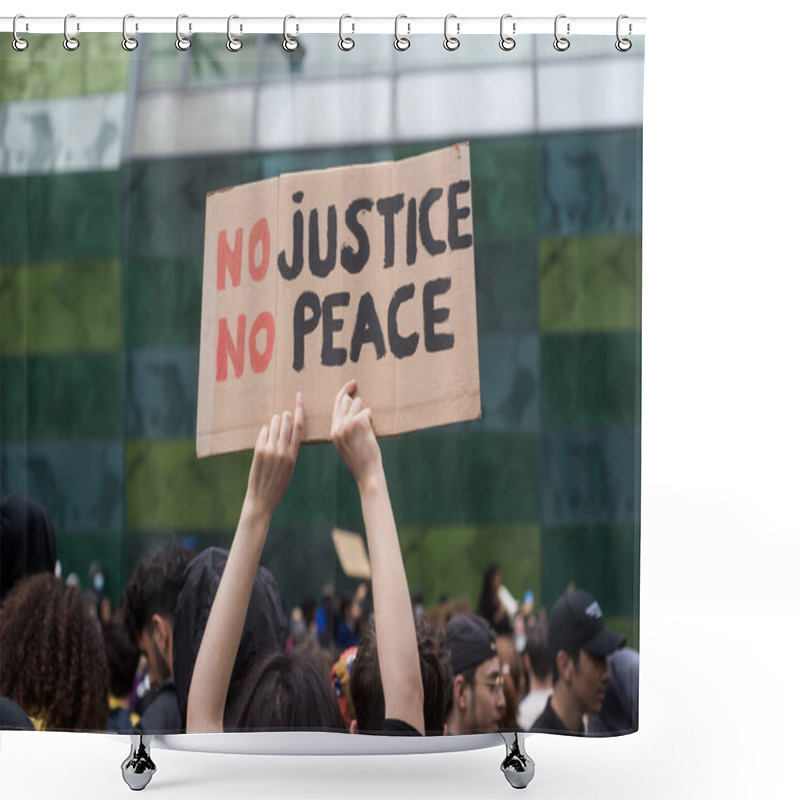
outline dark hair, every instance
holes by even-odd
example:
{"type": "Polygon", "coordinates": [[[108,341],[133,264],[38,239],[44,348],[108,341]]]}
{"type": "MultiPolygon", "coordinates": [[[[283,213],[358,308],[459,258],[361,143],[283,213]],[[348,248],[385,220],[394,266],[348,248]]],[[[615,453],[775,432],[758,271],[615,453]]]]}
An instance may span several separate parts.
{"type": "Polygon", "coordinates": [[[134,641],[150,624],[153,614],[158,614],[173,620],[178,596],[183,585],[185,569],[195,554],[190,548],[175,544],[169,544],[149,550],[139,561],[134,574],[125,589],[123,604],[126,625],[129,635],[134,641]]]}
{"type": "MultiPolygon", "coordinates": [[[[424,705],[423,712],[426,731],[429,735],[441,735],[445,723],[447,709],[452,693],[452,678],[450,660],[443,629],[432,626],[422,615],[414,617],[424,695],[424,705]]],[[[378,659],[377,643],[373,621],[366,626],[350,673],[350,689],[360,733],[380,731],[385,714],[385,703],[378,659]]]]}
{"type": "Polygon", "coordinates": [[[42,573],[20,580],[9,594],[0,610],[0,640],[3,646],[0,662],[0,695],[10,697],[31,717],[42,717],[47,730],[104,730],[107,721],[108,672],[99,622],[86,603],[79,590],[68,586],[60,579],[48,573],[42,573]]]}
{"type": "Polygon", "coordinates": [[[526,651],[532,672],[539,681],[545,681],[551,672],[551,665],[547,651],[547,622],[540,620],[535,620],[528,624],[526,632],[526,651]]]}
{"type": "Polygon", "coordinates": [[[234,712],[234,730],[262,731],[273,730],[322,730],[345,731],[345,725],[331,687],[330,679],[318,654],[306,651],[286,653],[274,653],[264,658],[254,666],[245,682],[234,712]]]}
{"type": "MultiPolygon", "coordinates": [[[[552,681],[554,688],[560,678],[559,670],[557,660],[557,652],[552,654],[552,669],[553,681],[552,681]]],[[[564,652],[575,662],[577,666],[580,656],[580,646],[574,650],[567,650],[563,648],[564,652]]]]}
{"type": "Polygon", "coordinates": [[[122,615],[118,612],[103,627],[103,640],[109,671],[109,677],[110,691],[113,696],[123,698],[131,692],[135,678],[139,657],[138,650],[135,644],[128,635],[122,615]]]}
{"type": "Polygon", "coordinates": [[[25,495],[16,494],[8,497],[0,505],[0,602],[3,601],[15,583],[23,577],[41,572],[54,573],[57,558],[55,532],[48,512],[38,501],[25,495]]]}

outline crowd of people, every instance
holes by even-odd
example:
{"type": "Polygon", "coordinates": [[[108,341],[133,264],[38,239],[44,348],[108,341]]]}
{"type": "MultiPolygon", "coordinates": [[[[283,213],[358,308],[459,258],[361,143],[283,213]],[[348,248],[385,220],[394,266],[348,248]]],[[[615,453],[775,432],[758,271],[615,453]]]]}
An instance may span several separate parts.
{"type": "Polygon", "coordinates": [[[47,511],[33,499],[18,495],[3,501],[0,534],[0,728],[161,733],[275,730],[315,730],[404,735],[450,735],[514,730],[604,735],[638,729],[638,653],[625,647],[625,638],[607,627],[600,606],[586,591],[572,587],[546,612],[527,595],[520,606],[503,585],[500,565],[488,564],[474,614],[465,602],[446,600],[426,611],[422,599],[409,593],[394,517],[371,413],[351,380],[338,392],[332,412],[331,438],[358,487],[371,565],[371,580],[337,599],[331,587],[286,614],[276,578],[260,561],[272,518],[290,482],[304,430],[303,401],[298,393],[295,409],[273,417],[256,442],[240,519],[229,550],[211,548],[198,552],[176,543],[153,548],[139,560],[115,612],[105,594],[102,568],[93,564],[87,592],[58,574],[55,537],[47,511]]]}

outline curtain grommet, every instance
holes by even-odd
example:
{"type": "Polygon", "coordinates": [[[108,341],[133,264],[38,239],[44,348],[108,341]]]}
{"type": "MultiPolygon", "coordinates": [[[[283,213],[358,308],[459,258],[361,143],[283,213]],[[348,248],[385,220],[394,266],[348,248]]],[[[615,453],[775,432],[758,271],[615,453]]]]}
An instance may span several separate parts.
{"type": "Polygon", "coordinates": [[[19,19],[26,19],[24,15],[19,14],[14,17],[12,27],[12,46],[15,51],[22,52],[27,49],[29,43],[27,39],[20,37],[17,31],[17,24],[19,19]]]}
{"type": "MultiPolygon", "coordinates": [[[[188,50],[191,46],[191,40],[183,36],[180,31],[180,24],[182,19],[188,18],[188,14],[179,14],[176,20],[176,38],[175,45],[178,50],[182,52],[188,50]]],[[[191,30],[191,24],[190,26],[190,32],[191,30]]]]}
{"type": "MultiPolygon", "coordinates": [[[[394,45],[395,49],[402,52],[408,50],[411,45],[410,39],[406,37],[401,37],[399,34],[399,21],[402,19],[407,19],[407,15],[402,14],[395,17],[395,38],[394,45]]],[[[407,23],[407,35],[410,34],[410,23],[407,23]]]]}
{"type": "MultiPolygon", "coordinates": [[[[568,18],[565,14],[560,14],[555,17],[554,26],[554,35],[555,39],[553,45],[556,50],[560,52],[566,51],[570,46],[570,42],[568,38],[561,36],[559,36],[558,27],[559,20],[568,18]]],[[[570,24],[568,21],[567,26],[567,37],[570,33],[570,24]]]]}
{"type": "Polygon", "coordinates": [[[243,46],[242,40],[234,37],[231,31],[231,25],[232,21],[240,18],[236,15],[232,15],[228,17],[227,26],[227,37],[226,48],[231,52],[237,52],[241,50],[243,46]]]}
{"type": "MultiPolygon", "coordinates": [[[[339,20],[339,40],[338,45],[339,49],[345,52],[348,52],[354,49],[355,45],[354,39],[350,37],[345,37],[343,31],[343,24],[346,19],[352,19],[351,15],[347,14],[343,14],[339,20]]],[[[355,29],[355,24],[351,22],[351,33],[354,33],[355,29]]]]}
{"type": "MultiPolygon", "coordinates": [[[[620,32],[620,24],[623,19],[629,19],[628,15],[621,15],[617,18],[616,25],[616,37],[615,48],[620,52],[628,52],[632,47],[632,43],[630,39],[622,38],[620,32]]],[[[628,34],[630,35],[632,31],[632,26],[629,22],[628,27],[628,34]]]]}
{"type": "MultiPolygon", "coordinates": [[[[445,49],[451,52],[457,50],[460,46],[460,40],[455,36],[450,36],[448,32],[448,27],[450,19],[457,19],[456,14],[449,14],[445,16],[444,25],[444,40],[443,45],[445,49]]],[[[457,20],[456,25],[456,34],[460,33],[460,24],[457,20]]]]}
{"type": "Polygon", "coordinates": [[[128,52],[132,52],[137,48],[139,43],[137,39],[128,35],[127,30],[127,23],[129,19],[135,19],[134,15],[130,14],[126,14],[123,18],[122,27],[122,40],[121,44],[122,48],[128,52]]]}
{"type": "MultiPolygon", "coordinates": [[[[514,49],[516,45],[515,39],[511,36],[505,35],[504,28],[505,20],[512,18],[512,14],[503,14],[500,20],[500,39],[499,46],[503,51],[508,52],[514,49]]],[[[516,23],[512,23],[512,33],[516,34],[516,23]]]]}
{"type": "MultiPolygon", "coordinates": [[[[77,38],[69,35],[68,30],[69,20],[76,18],[76,14],[66,14],[64,21],[64,36],[63,47],[68,51],[73,52],[78,49],[80,43],[77,38]]],[[[77,24],[75,29],[79,31],[79,24],[77,24]]]]}
{"type": "MultiPolygon", "coordinates": [[[[288,15],[284,17],[283,34],[284,39],[282,43],[283,49],[288,52],[292,52],[298,49],[300,45],[299,40],[289,35],[288,30],[288,26],[289,20],[293,20],[297,18],[292,15],[288,15]]],[[[299,24],[296,28],[296,33],[299,29],[299,24]]]]}

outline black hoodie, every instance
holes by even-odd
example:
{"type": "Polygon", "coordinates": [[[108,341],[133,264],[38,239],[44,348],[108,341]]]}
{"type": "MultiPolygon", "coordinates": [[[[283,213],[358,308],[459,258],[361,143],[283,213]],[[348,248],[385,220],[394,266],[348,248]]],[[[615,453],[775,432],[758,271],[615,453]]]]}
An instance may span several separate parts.
{"type": "MultiPolygon", "coordinates": [[[[174,624],[173,657],[174,676],[181,719],[185,730],[189,688],[195,663],[208,617],[227,561],[228,551],[218,548],[208,548],[196,556],[187,567],[184,584],[177,601],[174,624]]],[[[243,684],[253,665],[263,657],[275,652],[284,652],[288,634],[288,623],[275,577],[264,567],[259,565],[247,612],[240,644],[234,665],[225,709],[224,724],[227,729],[232,723],[231,717],[243,684]]]]}

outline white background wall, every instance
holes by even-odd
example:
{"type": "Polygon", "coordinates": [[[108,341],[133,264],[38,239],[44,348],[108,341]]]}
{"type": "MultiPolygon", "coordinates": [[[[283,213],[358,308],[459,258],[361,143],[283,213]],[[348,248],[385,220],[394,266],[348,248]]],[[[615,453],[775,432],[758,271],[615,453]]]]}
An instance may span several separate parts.
{"type": "MultiPolygon", "coordinates": [[[[800,524],[795,490],[799,471],[798,311],[797,188],[799,180],[793,46],[800,28],[797,7],[783,4],[778,15],[761,4],[745,12],[726,3],[571,1],[568,6],[512,1],[500,9],[486,2],[411,0],[378,9],[368,0],[348,0],[347,6],[298,0],[278,6],[239,0],[236,5],[139,0],[128,5],[86,0],[79,7],[43,0],[18,12],[41,15],[132,13],[142,15],[349,14],[498,16],[502,13],[587,16],[647,15],[645,79],[641,675],[641,731],[635,736],[603,741],[536,736],[526,742],[537,763],[537,774],[527,793],[538,798],[619,798],[795,797],[797,792],[798,650],[800,524]]],[[[154,798],[359,797],[502,797],[512,792],[498,770],[502,749],[437,756],[326,758],[247,757],[154,752],[159,771],[146,793],[154,798]]],[[[0,781],[3,797],[130,797],[118,770],[128,746],[101,736],[3,733],[0,739],[0,781]]]]}

